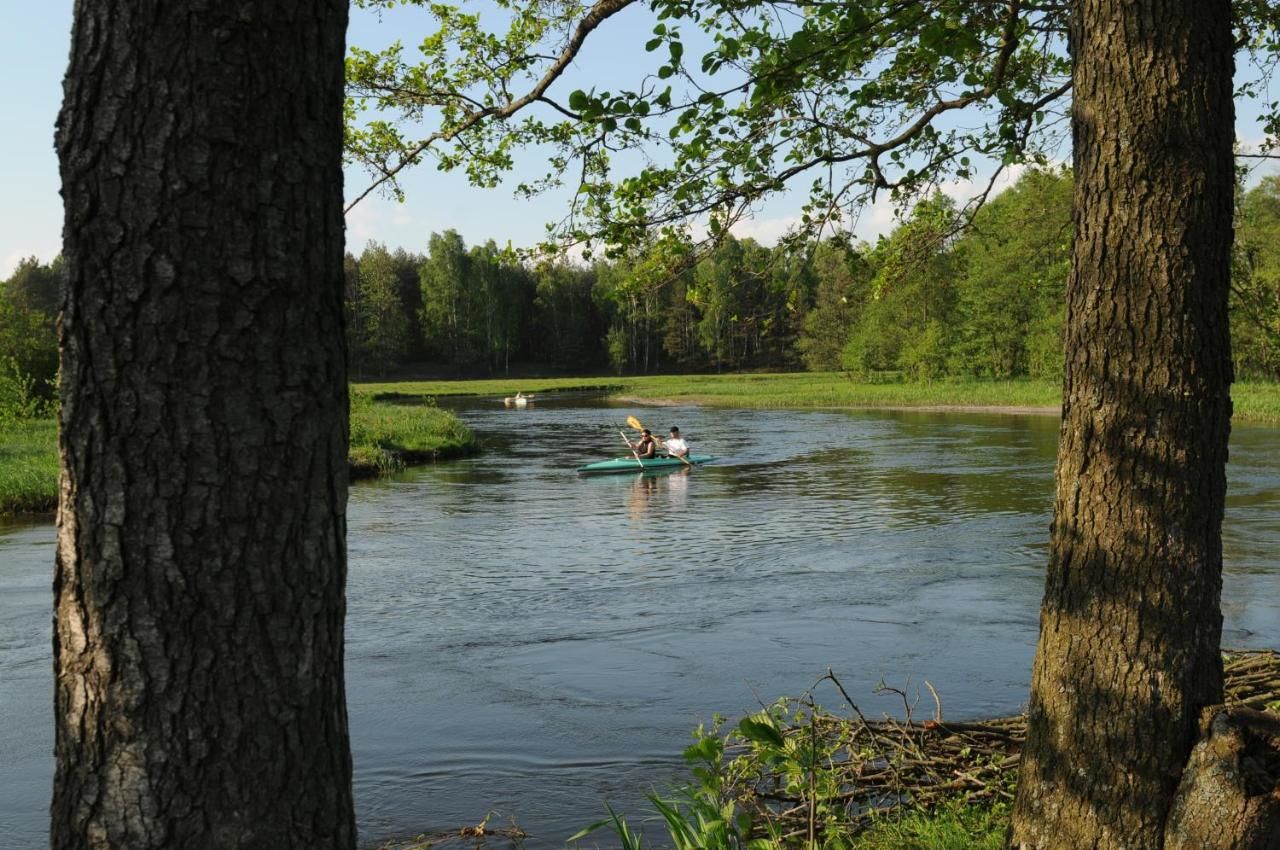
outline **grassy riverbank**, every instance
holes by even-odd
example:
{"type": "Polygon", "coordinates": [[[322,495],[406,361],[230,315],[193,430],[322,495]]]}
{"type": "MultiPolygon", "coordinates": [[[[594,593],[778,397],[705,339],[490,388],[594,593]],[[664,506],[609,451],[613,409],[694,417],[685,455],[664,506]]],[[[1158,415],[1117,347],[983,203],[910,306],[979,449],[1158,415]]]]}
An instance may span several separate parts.
{"type": "Polygon", "coordinates": [[[474,453],[479,447],[474,433],[451,413],[429,405],[400,405],[375,402],[363,393],[353,392],[351,399],[351,421],[349,459],[352,479],[366,478],[395,471],[405,466],[464,456],[474,453]]]}
{"type": "MultiPolygon", "coordinates": [[[[411,465],[467,455],[477,451],[476,436],[452,414],[429,405],[400,405],[376,403],[359,393],[352,393],[350,471],[352,479],[366,478],[395,471],[411,465]]],[[[58,472],[57,426],[53,418],[13,422],[0,426],[0,514],[49,513],[56,509],[58,472]]]]}
{"type": "Polygon", "coordinates": [[[56,507],[58,471],[57,425],[53,418],[10,422],[0,426],[0,514],[52,512],[56,507]]]}
{"type": "MultiPolygon", "coordinates": [[[[361,385],[361,389],[379,396],[512,396],[518,391],[533,395],[574,390],[594,390],[616,398],[651,404],[673,403],[742,408],[876,407],[885,408],[966,408],[1036,410],[1054,413],[1061,407],[1061,388],[1057,382],[1028,380],[1002,381],[940,381],[926,384],[904,383],[859,383],[843,373],[752,373],[748,374],[532,379],[374,383],[361,385]]],[[[1280,422],[1280,383],[1240,382],[1232,387],[1236,421],[1280,422]]]]}

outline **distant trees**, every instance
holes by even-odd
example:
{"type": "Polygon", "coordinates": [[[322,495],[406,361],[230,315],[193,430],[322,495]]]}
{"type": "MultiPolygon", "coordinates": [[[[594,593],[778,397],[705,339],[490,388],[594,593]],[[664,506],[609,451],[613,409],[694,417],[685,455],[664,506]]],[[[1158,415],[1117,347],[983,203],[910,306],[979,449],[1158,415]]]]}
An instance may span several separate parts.
{"type": "Polygon", "coordinates": [[[1236,215],[1235,247],[1230,304],[1232,346],[1237,374],[1242,377],[1280,379],[1280,177],[1270,175],[1239,197],[1236,215]]]}
{"type": "Polygon", "coordinates": [[[999,378],[1060,376],[1062,365],[1063,294],[1071,248],[1071,175],[1063,169],[1027,171],[1014,186],[990,200],[978,213],[971,228],[961,234],[957,211],[949,199],[939,194],[920,203],[902,225],[875,245],[844,249],[832,242],[814,247],[808,273],[815,278],[797,347],[810,369],[846,369],[864,378],[889,373],[916,380],[929,380],[948,375],[999,378]]]}
{"type": "Polygon", "coordinates": [[[1033,170],[978,212],[973,228],[957,246],[961,273],[957,279],[957,311],[950,360],[956,372],[1000,378],[1028,375],[1043,378],[1061,377],[1063,356],[1062,340],[1064,287],[1070,265],[1072,181],[1068,172],[1033,170]]]}
{"type": "Polygon", "coordinates": [[[806,368],[815,371],[828,371],[842,368],[844,350],[869,298],[872,266],[865,253],[847,250],[842,244],[826,241],[814,246],[809,270],[813,280],[812,307],[805,316],[797,346],[806,368]]]}
{"type": "MultiPolygon", "coordinates": [[[[871,246],[835,239],[772,247],[729,236],[701,258],[690,259],[668,244],[652,244],[588,265],[524,260],[493,242],[469,246],[455,230],[428,236],[425,254],[369,243],[359,255],[347,254],[345,300],[350,363],[356,374],[374,377],[421,364],[460,374],[501,374],[516,366],[572,371],[609,370],[632,373],[750,369],[846,370],[863,379],[931,380],[946,376],[1058,379],[1062,373],[1065,287],[1072,243],[1070,170],[1028,169],[1012,187],[990,199],[963,233],[953,203],[941,194],[918,203],[905,222],[871,246]]],[[[1280,178],[1270,177],[1238,195],[1231,317],[1237,375],[1280,379],[1280,178]]],[[[62,260],[47,264],[25,259],[0,289],[0,404],[26,386],[36,406],[49,399],[56,366],[54,331],[62,260]]]]}
{"type": "Polygon", "coordinates": [[[22,260],[9,279],[0,282],[0,420],[28,417],[43,412],[54,397],[58,359],[55,323],[60,304],[63,270],[61,256],[46,265],[31,257],[22,260]]]}
{"type": "Polygon", "coordinates": [[[407,356],[411,342],[410,316],[402,299],[396,259],[384,246],[371,242],[355,265],[355,281],[348,281],[346,307],[349,356],[353,367],[361,370],[382,373],[407,356]]]}

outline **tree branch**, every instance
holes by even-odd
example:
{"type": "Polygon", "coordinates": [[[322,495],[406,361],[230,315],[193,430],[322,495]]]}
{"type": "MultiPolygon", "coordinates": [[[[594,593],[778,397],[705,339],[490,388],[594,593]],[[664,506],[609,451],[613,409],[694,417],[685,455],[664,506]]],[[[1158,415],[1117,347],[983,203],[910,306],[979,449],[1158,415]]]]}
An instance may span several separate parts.
{"type": "Polygon", "coordinates": [[[506,119],[527,106],[542,99],[548,89],[576,57],[587,37],[606,20],[637,1],[635,0],[599,0],[578,24],[560,55],[528,93],[501,106],[488,107],[471,113],[457,126],[431,134],[405,153],[395,165],[381,170],[383,174],[344,208],[344,214],[350,212],[359,202],[417,160],[431,145],[441,141],[449,141],[487,119],[506,119]]]}

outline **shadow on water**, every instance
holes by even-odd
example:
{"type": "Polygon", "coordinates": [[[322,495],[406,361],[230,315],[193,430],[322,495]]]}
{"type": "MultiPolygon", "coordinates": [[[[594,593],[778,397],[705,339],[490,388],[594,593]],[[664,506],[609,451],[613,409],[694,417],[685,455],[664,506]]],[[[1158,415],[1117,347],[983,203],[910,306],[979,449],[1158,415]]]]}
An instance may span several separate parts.
{"type": "MultiPolygon", "coordinates": [[[[527,408],[505,408],[498,397],[444,401],[483,437],[484,454],[353,487],[350,498],[347,673],[358,810],[363,840],[454,829],[496,810],[495,825],[515,816],[532,848],[552,847],[603,813],[605,803],[637,812],[644,792],[676,776],[689,731],[717,711],[733,716],[781,694],[801,692],[831,666],[871,713],[895,708],[870,695],[875,682],[933,682],[954,719],[1016,710],[1025,699],[1043,581],[1057,425],[1055,418],[857,411],[720,411],[690,407],[624,408],[583,396],[541,398],[527,408]],[[577,465],[622,454],[626,415],[635,414],[658,434],[678,424],[696,452],[717,455],[716,463],[692,469],[581,478],[577,465]]],[[[53,529],[48,523],[0,531],[0,739],[0,834],[24,847],[43,840],[51,769],[49,594],[53,529]]],[[[1227,643],[1258,646],[1280,643],[1280,516],[1280,430],[1237,428],[1232,437],[1224,599],[1227,643]]]]}

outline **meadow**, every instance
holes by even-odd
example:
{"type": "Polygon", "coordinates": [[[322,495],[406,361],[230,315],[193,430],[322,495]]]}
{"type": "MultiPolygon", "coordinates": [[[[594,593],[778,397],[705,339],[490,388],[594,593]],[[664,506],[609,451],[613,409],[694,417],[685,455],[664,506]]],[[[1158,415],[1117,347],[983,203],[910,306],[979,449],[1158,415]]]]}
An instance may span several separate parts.
{"type": "MultiPolygon", "coordinates": [[[[518,391],[528,394],[573,391],[599,391],[620,399],[653,404],[672,403],[745,408],[811,408],[846,407],[899,408],[996,408],[1039,409],[1055,414],[1061,403],[1061,384],[1046,380],[943,380],[927,383],[887,382],[860,382],[840,372],[808,373],[751,373],[575,378],[513,379],[384,382],[359,384],[360,389],[377,397],[512,396],[518,391]]],[[[1239,421],[1280,423],[1280,384],[1269,382],[1239,382],[1233,386],[1234,418],[1239,421]]]]}

